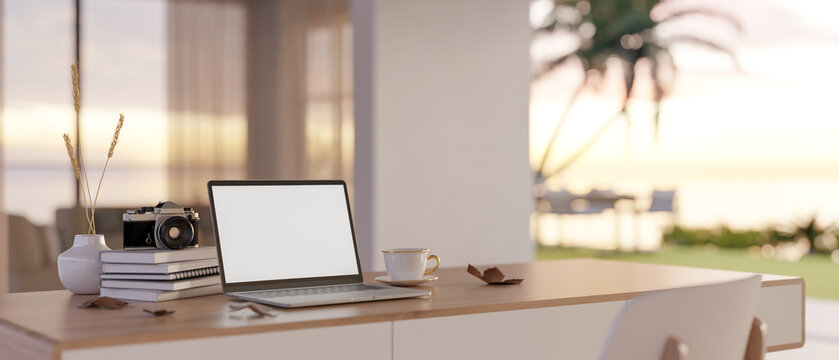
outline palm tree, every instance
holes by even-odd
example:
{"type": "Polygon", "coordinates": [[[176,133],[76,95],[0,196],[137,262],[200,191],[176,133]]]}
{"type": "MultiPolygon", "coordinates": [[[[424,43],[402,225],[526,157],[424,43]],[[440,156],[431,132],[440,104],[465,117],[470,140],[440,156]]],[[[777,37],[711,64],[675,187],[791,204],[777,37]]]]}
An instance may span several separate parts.
{"type": "Polygon", "coordinates": [[[672,79],[661,76],[663,67],[669,67],[675,75],[677,69],[670,50],[676,44],[685,43],[698,45],[723,53],[731,59],[734,68],[739,71],[740,67],[733,51],[713,40],[699,34],[661,35],[660,26],[693,17],[710,17],[722,19],[738,32],[742,31],[740,23],[733,17],[709,8],[679,6],[671,1],[645,0],[552,0],[552,8],[535,30],[542,33],[561,32],[570,33],[579,38],[579,46],[576,50],[553,59],[536,72],[537,78],[576,59],[588,80],[592,74],[601,74],[605,72],[607,58],[618,58],[622,64],[626,95],[622,100],[620,110],[580,147],[553,169],[546,169],[547,161],[573,105],[581,94],[586,81],[576,89],[566,110],[554,129],[539,165],[535,172],[537,185],[564,170],[582,155],[620,118],[628,118],[627,103],[636,78],[635,67],[639,60],[647,59],[651,65],[651,79],[654,86],[653,100],[655,105],[654,118],[656,133],[658,129],[661,99],[669,92],[672,79]]]}

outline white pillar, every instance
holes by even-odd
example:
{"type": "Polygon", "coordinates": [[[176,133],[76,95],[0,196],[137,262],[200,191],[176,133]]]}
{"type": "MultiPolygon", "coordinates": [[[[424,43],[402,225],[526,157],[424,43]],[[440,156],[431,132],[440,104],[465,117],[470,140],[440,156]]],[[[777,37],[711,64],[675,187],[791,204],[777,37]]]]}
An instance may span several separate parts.
{"type": "Polygon", "coordinates": [[[428,247],[442,258],[444,265],[487,264],[529,261],[534,257],[534,245],[529,236],[531,172],[528,160],[528,112],[530,77],[528,0],[351,0],[354,34],[354,79],[356,150],[354,216],[364,270],[384,269],[379,249],[393,247],[428,247]]]}

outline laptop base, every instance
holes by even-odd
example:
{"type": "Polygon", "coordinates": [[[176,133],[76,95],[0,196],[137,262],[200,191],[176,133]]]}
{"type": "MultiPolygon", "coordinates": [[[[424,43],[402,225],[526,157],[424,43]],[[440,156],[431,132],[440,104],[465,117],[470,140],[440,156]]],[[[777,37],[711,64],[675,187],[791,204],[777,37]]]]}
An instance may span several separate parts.
{"type": "Polygon", "coordinates": [[[375,284],[376,290],[355,291],[347,292],[340,292],[325,294],[271,297],[267,296],[254,296],[264,291],[255,291],[227,293],[226,295],[239,299],[274,306],[285,308],[292,308],[338,304],[375,301],[396,299],[417,297],[430,296],[431,292],[426,290],[422,290],[401,288],[375,284]]]}

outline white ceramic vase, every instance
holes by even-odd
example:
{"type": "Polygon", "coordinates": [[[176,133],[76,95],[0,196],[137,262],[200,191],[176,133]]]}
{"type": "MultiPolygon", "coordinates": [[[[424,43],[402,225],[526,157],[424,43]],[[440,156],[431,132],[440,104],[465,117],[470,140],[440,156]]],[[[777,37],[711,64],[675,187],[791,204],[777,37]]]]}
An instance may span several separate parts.
{"type": "Polygon", "coordinates": [[[100,274],[101,270],[100,251],[106,250],[110,250],[105,243],[104,235],[100,234],[81,234],[75,236],[73,246],[69,249],[58,256],[57,265],[60,279],[65,288],[75,294],[98,294],[100,290],[100,274]]]}

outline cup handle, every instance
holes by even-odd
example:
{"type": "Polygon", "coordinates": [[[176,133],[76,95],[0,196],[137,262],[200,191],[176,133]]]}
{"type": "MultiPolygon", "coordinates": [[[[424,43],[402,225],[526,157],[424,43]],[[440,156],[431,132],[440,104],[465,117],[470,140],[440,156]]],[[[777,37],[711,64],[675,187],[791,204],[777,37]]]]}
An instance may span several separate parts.
{"type": "Polygon", "coordinates": [[[427,260],[431,259],[435,259],[436,261],[436,263],[434,267],[429,270],[425,271],[423,275],[428,275],[432,273],[439,268],[440,264],[440,258],[436,255],[429,255],[428,257],[427,255],[427,260]]]}

